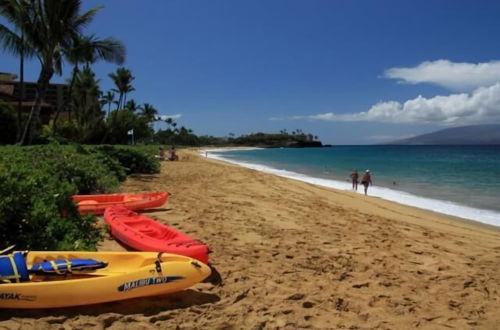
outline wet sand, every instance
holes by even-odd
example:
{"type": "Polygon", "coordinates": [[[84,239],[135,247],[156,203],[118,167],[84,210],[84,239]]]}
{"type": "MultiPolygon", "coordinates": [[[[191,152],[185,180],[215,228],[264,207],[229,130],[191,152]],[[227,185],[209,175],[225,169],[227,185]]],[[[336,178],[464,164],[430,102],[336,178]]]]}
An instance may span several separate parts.
{"type": "MultiPolygon", "coordinates": [[[[189,290],[168,296],[152,297],[78,308],[34,311],[0,311],[0,329],[156,329],[252,329],[301,328],[322,329],[500,329],[500,230],[375,198],[320,187],[247,169],[200,157],[195,151],[181,151],[179,162],[163,162],[160,175],[131,177],[122,187],[122,191],[167,190],[173,194],[164,208],[145,213],[209,244],[212,250],[211,261],[222,277],[223,285],[199,284],[189,290]]],[[[99,250],[123,250],[121,246],[108,237],[99,250]]]]}

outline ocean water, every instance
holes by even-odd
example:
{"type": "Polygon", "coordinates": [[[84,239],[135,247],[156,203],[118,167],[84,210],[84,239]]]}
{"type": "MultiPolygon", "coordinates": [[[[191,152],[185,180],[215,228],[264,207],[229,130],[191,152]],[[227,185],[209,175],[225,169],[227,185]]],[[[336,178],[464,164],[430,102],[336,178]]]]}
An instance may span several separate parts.
{"type": "MultiPolygon", "coordinates": [[[[368,191],[370,195],[401,203],[493,225],[500,226],[500,146],[336,146],[328,148],[310,148],[296,149],[292,148],[213,151],[209,151],[209,156],[265,172],[342,190],[351,190],[349,175],[356,168],[361,176],[366,169],[371,169],[374,186],[370,186],[368,191]]],[[[358,188],[358,193],[364,193],[361,184],[358,188]]]]}

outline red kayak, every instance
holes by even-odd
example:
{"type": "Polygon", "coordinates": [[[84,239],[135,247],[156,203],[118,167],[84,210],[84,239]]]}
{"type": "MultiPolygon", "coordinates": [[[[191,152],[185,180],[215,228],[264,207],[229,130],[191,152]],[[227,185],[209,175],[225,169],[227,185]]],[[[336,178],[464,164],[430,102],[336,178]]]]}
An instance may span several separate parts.
{"type": "Polygon", "coordinates": [[[97,215],[102,215],[107,207],[121,205],[131,210],[138,210],[149,209],[162,206],[167,200],[169,196],[169,192],[148,192],[146,193],[108,194],[94,195],[76,195],[72,196],[73,201],[77,203],[79,212],[83,214],[91,213],[97,215]]]}
{"type": "Polygon", "coordinates": [[[209,247],[185,234],[152,219],[138,214],[122,206],[113,206],[106,209],[104,215],[104,219],[110,226],[112,235],[121,242],[130,247],[140,251],[151,251],[164,252],[183,255],[196,259],[204,263],[208,263],[208,257],[209,247]]]}

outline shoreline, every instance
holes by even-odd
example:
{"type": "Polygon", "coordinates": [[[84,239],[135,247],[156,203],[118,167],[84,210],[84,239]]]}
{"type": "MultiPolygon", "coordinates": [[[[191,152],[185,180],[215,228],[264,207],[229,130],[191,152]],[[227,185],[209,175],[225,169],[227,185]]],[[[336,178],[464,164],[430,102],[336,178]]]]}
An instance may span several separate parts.
{"type": "MultiPolygon", "coordinates": [[[[484,225],[491,226],[500,230],[500,213],[493,210],[482,209],[464,205],[451,201],[428,198],[416,195],[411,193],[382,186],[377,186],[369,188],[369,196],[381,198],[388,201],[400,204],[434,212],[466,221],[472,221],[484,225]]],[[[243,150],[256,150],[261,148],[234,148],[225,148],[205,150],[200,151],[201,154],[207,151],[210,158],[219,160],[224,162],[270,174],[288,178],[342,191],[348,191],[357,194],[362,194],[362,186],[360,185],[357,192],[350,189],[350,183],[343,182],[335,179],[328,179],[304,174],[287,170],[277,169],[266,165],[234,160],[226,158],[224,156],[213,154],[215,152],[221,152],[243,150]]]]}
{"type": "MultiPolygon", "coordinates": [[[[196,150],[179,150],[180,161],[162,162],[160,174],[131,176],[121,187],[121,192],[168,191],[172,194],[166,206],[144,214],[208,244],[213,252],[210,256],[211,263],[221,275],[224,285],[218,287],[204,282],[180,293],[69,309],[30,311],[12,310],[0,312],[0,328],[15,329],[23,328],[46,329],[58,328],[133,329],[166,328],[193,329],[295,329],[299,328],[322,329],[403,329],[407,328],[430,329],[496,329],[500,323],[498,295],[500,291],[500,232],[488,227],[373,197],[323,187],[248,169],[221,161],[201,157],[196,150]]],[[[99,250],[124,250],[122,246],[108,236],[99,250]]]]}

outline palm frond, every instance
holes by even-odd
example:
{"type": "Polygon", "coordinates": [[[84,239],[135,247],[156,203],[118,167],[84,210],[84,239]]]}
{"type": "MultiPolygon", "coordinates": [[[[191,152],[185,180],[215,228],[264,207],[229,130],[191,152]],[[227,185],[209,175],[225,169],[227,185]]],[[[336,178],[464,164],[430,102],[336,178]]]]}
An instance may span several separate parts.
{"type": "Polygon", "coordinates": [[[13,25],[17,25],[22,8],[18,2],[14,0],[0,0],[0,16],[4,17],[7,21],[13,25]]]}
{"type": "Polygon", "coordinates": [[[0,24],[0,42],[5,50],[15,56],[19,56],[21,54],[22,50],[22,41],[20,37],[14,32],[4,25],[0,24]]]}
{"type": "MultiPolygon", "coordinates": [[[[91,22],[95,16],[103,7],[104,6],[99,6],[93,8],[86,12],[76,17],[73,17],[72,24],[72,29],[75,31],[80,31],[81,28],[88,26],[91,22]]],[[[72,0],[76,2],[80,2],[81,1],[72,0]]]]}
{"type": "Polygon", "coordinates": [[[117,40],[112,38],[98,39],[93,35],[87,36],[77,35],[73,37],[72,44],[65,48],[65,56],[67,61],[72,64],[85,62],[92,63],[96,62],[98,60],[103,60],[114,63],[122,64],[125,58],[125,48],[123,44],[117,40]]]}
{"type": "Polygon", "coordinates": [[[15,55],[19,55],[23,53],[25,57],[32,58],[34,55],[33,49],[30,45],[29,39],[26,35],[25,31],[29,25],[29,7],[26,0],[0,0],[0,16],[4,17],[9,22],[12,27],[2,24],[0,24],[1,33],[0,40],[1,43],[8,52],[15,55]],[[20,37],[24,34],[24,38],[20,37]]]}
{"type": "Polygon", "coordinates": [[[94,54],[96,58],[105,60],[105,61],[121,65],[125,60],[126,52],[124,44],[116,39],[112,38],[104,38],[106,39],[94,40],[92,46],[94,50],[94,54]]]}

